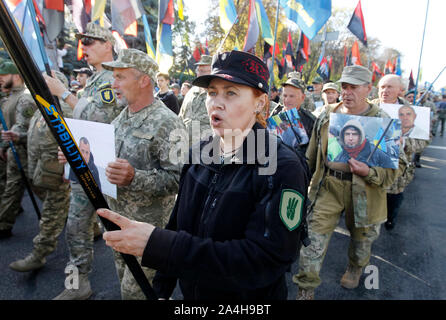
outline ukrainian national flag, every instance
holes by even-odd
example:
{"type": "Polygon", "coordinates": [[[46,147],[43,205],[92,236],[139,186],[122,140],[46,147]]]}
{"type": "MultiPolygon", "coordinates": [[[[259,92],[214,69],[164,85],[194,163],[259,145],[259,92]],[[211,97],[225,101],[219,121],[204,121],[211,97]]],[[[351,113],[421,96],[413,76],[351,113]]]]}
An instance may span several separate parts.
{"type": "Polygon", "coordinates": [[[313,38],[324,25],[331,15],[331,0],[280,0],[280,4],[285,10],[286,15],[289,20],[297,24],[300,28],[310,40],[313,38]]]}
{"type": "Polygon", "coordinates": [[[220,24],[225,33],[229,32],[232,26],[236,21],[237,17],[236,9],[233,0],[220,0],[220,6],[219,4],[220,12],[220,24]]]}
{"type": "Polygon", "coordinates": [[[145,13],[142,17],[142,19],[144,27],[145,42],[146,44],[147,53],[151,58],[155,60],[156,59],[155,50],[153,43],[152,37],[150,32],[150,28],[148,22],[146,14],[145,13]]]}
{"type": "Polygon", "coordinates": [[[172,36],[171,24],[164,24],[159,25],[157,35],[158,33],[158,40],[156,54],[156,61],[159,67],[159,71],[163,73],[167,73],[173,64],[172,36]]]}
{"type": "MultiPolygon", "coordinates": [[[[378,131],[373,139],[373,144],[376,146],[384,133],[384,130],[380,127],[378,131]]],[[[382,139],[378,147],[380,149],[385,152],[387,152],[386,139],[384,139],[386,138],[382,139]]]]}
{"type": "Polygon", "coordinates": [[[266,42],[272,46],[274,45],[274,39],[268,17],[264,7],[261,1],[262,0],[255,0],[256,10],[258,21],[262,34],[262,36],[265,41],[266,42]]]}
{"type": "Polygon", "coordinates": [[[104,27],[104,14],[107,0],[95,0],[94,5],[92,9],[92,22],[98,23],[100,26],[104,27]]]}

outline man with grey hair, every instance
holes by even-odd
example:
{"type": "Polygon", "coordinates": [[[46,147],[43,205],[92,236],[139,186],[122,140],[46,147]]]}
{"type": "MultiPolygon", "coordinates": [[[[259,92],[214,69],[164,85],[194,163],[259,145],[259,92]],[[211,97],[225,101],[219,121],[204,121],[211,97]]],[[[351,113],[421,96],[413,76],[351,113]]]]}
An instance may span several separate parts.
{"type": "Polygon", "coordinates": [[[347,269],[340,282],[341,286],[351,289],[358,287],[363,268],[369,263],[372,243],[379,237],[380,226],[386,219],[386,196],[385,188],[392,184],[401,169],[404,170],[404,162],[400,161],[400,170],[375,167],[370,167],[365,163],[352,158],[346,163],[333,163],[327,161],[327,148],[329,141],[329,120],[331,112],[372,117],[389,117],[376,105],[369,103],[367,99],[372,87],[371,80],[373,75],[367,68],[357,65],[344,67],[340,81],[343,101],[337,104],[327,106],[315,122],[312,136],[306,153],[310,169],[313,174],[309,194],[310,205],[308,215],[310,245],[301,249],[299,264],[299,273],[293,276],[293,281],[299,285],[298,299],[314,299],[314,290],[322,283],[319,275],[330,238],[339,221],[341,214],[345,212],[346,225],[350,233],[350,244],[348,252],[349,261],[347,269]]]}
{"type": "Polygon", "coordinates": [[[381,78],[378,84],[378,98],[372,101],[372,103],[379,104],[383,103],[390,104],[410,104],[406,100],[401,97],[404,93],[404,86],[401,77],[397,75],[393,74],[387,74],[381,78]]]}
{"type": "MultiPolygon", "coordinates": [[[[118,187],[117,199],[107,197],[111,210],[119,212],[128,218],[153,224],[158,227],[164,227],[167,222],[174,204],[179,185],[179,179],[182,163],[177,162],[169,156],[169,152],[174,149],[178,141],[169,137],[171,132],[180,130],[185,131],[183,123],[164,103],[154,96],[153,91],[158,67],[155,61],[144,52],[134,49],[124,49],[120,53],[116,61],[103,63],[104,68],[113,71],[114,80],[112,86],[119,100],[126,97],[127,105],[121,113],[112,123],[115,128],[116,152],[116,160],[108,164],[106,171],[107,179],[118,187]]],[[[122,299],[145,299],[145,296],[119,253],[114,252],[117,271],[121,286],[121,293],[122,299]]],[[[146,268],[142,269],[151,282],[156,270],[146,268]]]]}
{"type": "MultiPolygon", "coordinates": [[[[85,33],[75,35],[81,41],[84,57],[88,64],[94,67],[96,72],[88,79],[80,100],[74,95],[57,79],[44,75],[45,79],[52,94],[59,97],[73,108],[73,118],[104,123],[110,123],[123,110],[123,105],[118,102],[114,91],[111,87],[113,76],[112,72],[103,68],[101,63],[113,60],[113,46],[115,41],[111,31],[94,23],[88,23],[85,33]]],[[[69,266],[75,265],[79,272],[79,289],[66,289],[54,299],[59,300],[81,300],[88,299],[92,293],[88,276],[92,269],[93,253],[94,223],[97,217],[93,206],[79,183],[70,180],[71,188],[70,207],[68,215],[66,230],[66,238],[69,250],[69,266]]],[[[58,155],[64,158],[61,151],[58,155]]]]}

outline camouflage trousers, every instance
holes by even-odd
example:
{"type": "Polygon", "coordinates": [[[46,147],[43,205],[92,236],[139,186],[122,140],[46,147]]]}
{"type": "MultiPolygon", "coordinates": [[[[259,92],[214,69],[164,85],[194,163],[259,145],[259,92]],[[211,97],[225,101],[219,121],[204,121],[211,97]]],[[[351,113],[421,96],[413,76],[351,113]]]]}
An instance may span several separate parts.
{"type": "Polygon", "coordinates": [[[71,191],[69,208],[66,229],[66,239],[69,251],[69,261],[68,265],[72,265],[76,266],[81,274],[87,274],[91,271],[93,258],[94,234],[94,224],[97,216],[94,208],[82,188],[80,184],[71,182],[71,191]]]}
{"type": "Polygon", "coordinates": [[[33,251],[34,255],[42,258],[45,257],[54,251],[57,245],[57,239],[61,232],[62,232],[66,222],[68,213],[70,196],[70,183],[63,183],[58,190],[52,190],[35,187],[33,189],[42,202],[41,219],[39,223],[39,233],[34,237],[33,242],[34,246],[33,251]]]}
{"type": "Polygon", "coordinates": [[[350,233],[350,242],[348,252],[349,264],[355,267],[365,267],[369,262],[371,254],[371,248],[374,241],[378,238],[381,224],[374,224],[363,228],[359,228],[355,226],[351,187],[351,181],[342,181],[333,177],[327,177],[324,184],[319,192],[314,206],[312,212],[307,216],[309,229],[308,231],[311,244],[307,247],[302,247],[299,260],[299,273],[293,276],[293,282],[299,285],[300,289],[312,289],[316,288],[322,283],[319,275],[328,246],[332,234],[339,222],[342,212],[345,212],[345,224],[350,233]]]}
{"type": "Polygon", "coordinates": [[[6,176],[7,162],[2,159],[0,159],[0,200],[2,196],[5,188],[6,182],[6,176]]]}
{"type": "MultiPolygon", "coordinates": [[[[21,206],[21,202],[25,188],[20,171],[10,148],[7,152],[6,177],[6,183],[3,194],[1,195],[0,208],[0,230],[9,229],[13,227],[21,206]]],[[[16,151],[26,175],[27,175],[27,149],[20,145],[15,145],[16,151]]]]}

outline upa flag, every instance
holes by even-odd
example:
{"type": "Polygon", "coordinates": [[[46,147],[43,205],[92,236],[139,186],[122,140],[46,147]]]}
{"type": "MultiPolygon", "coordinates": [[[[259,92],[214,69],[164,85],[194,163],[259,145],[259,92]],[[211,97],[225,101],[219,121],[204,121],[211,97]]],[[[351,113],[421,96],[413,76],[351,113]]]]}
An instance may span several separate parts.
{"type": "Polygon", "coordinates": [[[383,76],[383,74],[381,70],[379,69],[378,65],[374,62],[371,63],[373,75],[372,80],[373,83],[377,77],[379,77],[383,76]]]}
{"type": "Polygon", "coordinates": [[[316,72],[321,76],[324,81],[328,81],[330,77],[330,67],[331,59],[330,61],[324,56],[321,61],[318,67],[316,72]]]}
{"type": "Polygon", "coordinates": [[[257,17],[256,10],[255,0],[250,0],[249,4],[248,27],[247,33],[245,37],[245,40],[243,50],[247,52],[255,50],[255,46],[257,42],[260,33],[260,29],[257,17]]]}
{"type": "Polygon", "coordinates": [[[228,33],[232,26],[236,21],[237,19],[237,15],[235,6],[233,0],[220,0],[219,5],[220,15],[220,24],[225,33],[228,33]]]}
{"type": "Polygon", "coordinates": [[[387,74],[393,74],[394,72],[394,67],[390,59],[388,60],[387,61],[387,62],[385,66],[385,70],[384,73],[387,74]]]}
{"type": "Polygon", "coordinates": [[[263,39],[272,46],[274,43],[274,39],[269,21],[266,11],[263,5],[261,0],[255,0],[256,10],[258,21],[262,34],[263,39]]]}
{"type": "Polygon", "coordinates": [[[309,59],[310,49],[310,42],[309,40],[303,32],[301,32],[301,35],[296,53],[295,66],[296,71],[300,67],[307,63],[309,59]]]}
{"type": "Polygon", "coordinates": [[[280,0],[280,5],[285,9],[285,13],[288,20],[298,25],[298,26],[310,40],[312,39],[324,25],[331,15],[331,0],[280,0]]]}
{"type": "Polygon", "coordinates": [[[365,46],[367,46],[367,37],[366,35],[364,19],[361,7],[361,1],[359,0],[359,1],[351,19],[347,27],[364,45],[365,46]]]}
{"type": "Polygon", "coordinates": [[[293,54],[292,41],[291,32],[288,33],[288,38],[286,46],[285,54],[288,66],[291,67],[295,65],[295,59],[293,54]]]}
{"type": "Polygon", "coordinates": [[[354,65],[361,65],[360,54],[359,45],[357,41],[355,41],[352,47],[351,52],[351,64],[354,65]]]}
{"type": "Polygon", "coordinates": [[[413,76],[413,74],[412,70],[411,70],[409,78],[408,90],[413,90],[411,89],[415,88],[415,84],[413,76]]]}

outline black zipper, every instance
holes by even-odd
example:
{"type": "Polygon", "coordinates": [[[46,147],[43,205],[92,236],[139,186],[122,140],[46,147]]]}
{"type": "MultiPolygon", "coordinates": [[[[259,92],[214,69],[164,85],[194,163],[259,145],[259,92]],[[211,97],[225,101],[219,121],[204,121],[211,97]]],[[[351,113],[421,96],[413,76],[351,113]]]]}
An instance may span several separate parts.
{"type": "Polygon", "coordinates": [[[261,202],[263,205],[266,201],[267,202],[264,211],[265,209],[265,226],[264,237],[267,238],[268,238],[270,234],[269,225],[269,218],[270,220],[269,213],[269,209],[271,202],[269,201],[272,196],[273,190],[273,183],[272,176],[268,176],[268,190],[269,190],[267,195],[261,202]]]}
{"type": "Polygon", "coordinates": [[[214,198],[211,202],[211,200],[214,196],[216,184],[219,176],[219,173],[214,173],[213,177],[212,177],[210,189],[207,197],[205,203],[204,209],[203,209],[200,221],[200,235],[204,235],[207,229],[207,225],[208,219],[210,213],[210,209],[214,209],[216,204],[217,198],[214,198]]]}

